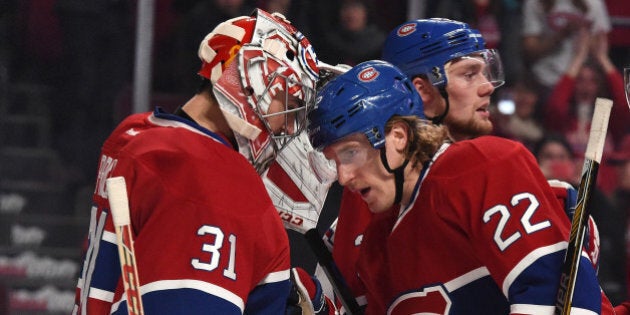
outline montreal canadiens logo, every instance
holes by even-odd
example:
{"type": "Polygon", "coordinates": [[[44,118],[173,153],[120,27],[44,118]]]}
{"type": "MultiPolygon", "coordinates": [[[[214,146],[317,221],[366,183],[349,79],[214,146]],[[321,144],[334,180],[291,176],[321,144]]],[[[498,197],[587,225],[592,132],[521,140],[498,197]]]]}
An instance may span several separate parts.
{"type": "Polygon", "coordinates": [[[416,30],[416,24],[414,23],[409,23],[400,27],[397,32],[397,35],[400,37],[406,36],[412,33],[416,30]]]}
{"type": "Polygon", "coordinates": [[[379,73],[377,70],[372,67],[370,67],[361,71],[358,75],[358,79],[363,82],[369,82],[374,80],[374,79],[378,77],[379,73]]]}
{"type": "Polygon", "coordinates": [[[295,37],[299,40],[298,51],[300,58],[300,63],[303,69],[315,80],[318,78],[319,70],[317,64],[318,62],[316,54],[307,38],[300,32],[296,32],[295,37]]]}

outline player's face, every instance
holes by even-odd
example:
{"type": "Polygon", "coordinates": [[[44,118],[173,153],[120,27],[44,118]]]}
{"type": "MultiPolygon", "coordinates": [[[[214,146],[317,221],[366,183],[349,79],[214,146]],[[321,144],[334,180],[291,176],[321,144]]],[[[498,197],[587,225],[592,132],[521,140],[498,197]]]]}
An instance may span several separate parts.
{"type": "Polygon", "coordinates": [[[346,187],[355,193],[359,194],[366,203],[371,211],[377,213],[388,210],[393,204],[395,196],[395,189],[394,176],[386,171],[380,159],[380,154],[379,150],[373,148],[364,134],[358,133],[347,137],[325,148],[323,152],[326,158],[335,162],[337,171],[338,180],[341,185],[346,187]]]}
{"type": "Polygon", "coordinates": [[[490,113],[488,109],[490,105],[490,97],[494,91],[495,86],[488,77],[488,66],[485,60],[481,57],[468,56],[451,62],[445,68],[448,80],[446,88],[449,98],[449,103],[450,107],[444,122],[448,127],[452,137],[457,141],[488,134],[492,132],[493,126],[490,120],[490,113]]]}
{"type": "Polygon", "coordinates": [[[540,167],[544,175],[549,179],[557,179],[570,182],[574,184],[579,176],[570,152],[560,143],[551,141],[546,144],[539,150],[537,158],[540,167]]]}
{"type": "Polygon", "coordinates": [[[312,106],[313,98],[314,93],[312,89],[292,79],[281,74],[275,74],[271,79],[266,91],[266,95],[260,98],[262,100],[268,99],[270,100],[265,113],[265,106],[258,106],[258,110],[264,113],[262,116],[273,139],[277,150],[281,150],[288,142],[301,132],[305,125],[308,106],[312,106]]]}
{"type": "Polygon", "coordinates": [[[600,79],[597,73],[594,69],[589,66],[584,66],[586,67],[582,67],[578,73],[576,80],[575,89],[576,99],[580,101],[586,101],[591,102],[596,97],[599,90],[600,79]]]}
{"type": "Polygon", "coordinates": [[[304,122],[304,113],[302,101],[292,96],[285,97],[284,93],[278,93],[272,100],[269,106],[268,112],[265,116],[270,128],[274,135],[293,135],[298,128],[298,125],[304,122]]]}

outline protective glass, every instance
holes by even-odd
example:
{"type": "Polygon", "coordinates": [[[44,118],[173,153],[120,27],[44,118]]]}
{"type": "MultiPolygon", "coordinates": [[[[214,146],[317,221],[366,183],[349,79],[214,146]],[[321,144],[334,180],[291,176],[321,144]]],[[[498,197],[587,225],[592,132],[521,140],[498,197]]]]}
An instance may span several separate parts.
{"type": "Polygon", "coordinates": [[[278,72],[274,72],[271,76],[268,84],[256,105],[257,109],[273,140],[277,152],[285,147],[289,142],[305,129],[306,123],[306,114],[314,104],[315,90],[311,87],[307,86],[292,78],[284,75],[278,72]]]}
{"type": "Polygon", "coordinates": [[[333,149],[326,154],[330,157],[326,164],[321,163],[315,167],[317,176],[325,174],[327,175],[326,179],[330,180],[334,175],[334,179],[338,179],[338,172],[345,173],[353,173],[364,167],[371,158],[378,155],[378,150],[375,150],[370,144],[352,141],[347,143],[346,145],[331,147],[333,149]],[[330,167],[334,165],[336,172],[330,172],[330,167]]]}
{"type": "Polygon", "coordinates": [[[455,85],[462,88],[470,88],[477,87],[484,84],[491,84],[494,88],[498,88],[505,83],[503,67],[500,56],[496,50],[492,49],[485,50],[451,60],[444,66],[448,84],[452,86],[455,85]]]}

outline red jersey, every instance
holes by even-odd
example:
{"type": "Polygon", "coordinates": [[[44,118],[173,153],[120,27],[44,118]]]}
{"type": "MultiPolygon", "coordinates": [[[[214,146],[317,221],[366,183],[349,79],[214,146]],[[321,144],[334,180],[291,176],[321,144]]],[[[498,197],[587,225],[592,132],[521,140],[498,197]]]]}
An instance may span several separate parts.
{"type": "Polygon", "coordinates": [[[106,177],[123,176],[127,183],[140,286],[145,314],[199,314],[203,313],[226,314],[283,314],[290,287],[289,275],[290,259],[287,235],[260,177],[249,162],[222,137],[192,122],[156,109],[154,113],[134,114],[121,123],[103,145],[93,202],[89,235],[89,244],[77,289],[76,314],[127,314],[126,298],[121,281],[116,239],[105,188],[106,177]]]}
{"type": "MultiPolygon", "coordinates": [[[[362,306],[366,306],[365,288],[357,275],[357,262],[364,233],[373,215],[359,195],[344,188],[339,209],[338,218],[327,231],[324,237],[324,241],[333,253],[333,258],[350,289],[355,296],[358,304],[362,306]]],[[[572,216],[572,207],[576,205],[577,190],[565,182],[554,180],[548,180],[549,184],[553,190],[556,198],[564,207],[565,214],[572,216]]],[[[594,220],[591,216],[584,245],[593,266],[597,271],[599,255],[599,234],[594,220]]]]}
{"type": "MultiPolygon", "coordinates": [[[[458,142],[439,152],[432,164],[418,182],[410,205],[405,208],[391,210],[374,216],[366,230],[358,264],[359,276],[367,289],[367,314],[408,314],[412,313],[463,314],[547,314],[553,313],[570,226],[570,222],[531,153],[521,143],[490,136],[486,136],[471,140],[458,142]]],[[[583,314],[613,314],[611,305],[603,296],[595,272],[586,255],[582,255],[573,302],[573,309],[580,309],[583,314]]]]}

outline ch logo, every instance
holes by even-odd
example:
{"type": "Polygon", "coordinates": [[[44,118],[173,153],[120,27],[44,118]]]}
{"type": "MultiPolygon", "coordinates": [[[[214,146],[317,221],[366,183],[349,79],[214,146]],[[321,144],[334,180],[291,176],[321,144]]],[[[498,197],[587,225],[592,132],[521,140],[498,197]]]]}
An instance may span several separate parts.
{"type": "Polygon", "coordinates": [[[378,77],[379,73],[377,70],[372,67],[368,67],[360,72],[358,75],[358,79],[363,82],[368,82],[372,81],[378,77]]]}
{"type": "Polygon", "coordinates": [[[399,37],[403,37],[412,34],[416,29],[416,24],[414,23],[409,23],[402,26],[397,30],[397,34],[399,37]]]}
{"type": "Polygon", "coordinates": [[[420,314],[435,315],[448,314],[452,303],[444,287],[440,285],[434,285],[436,286],[426,287],[421,290],[407,293],[397,298],[389,308],[387,315],[420,314]]]}

